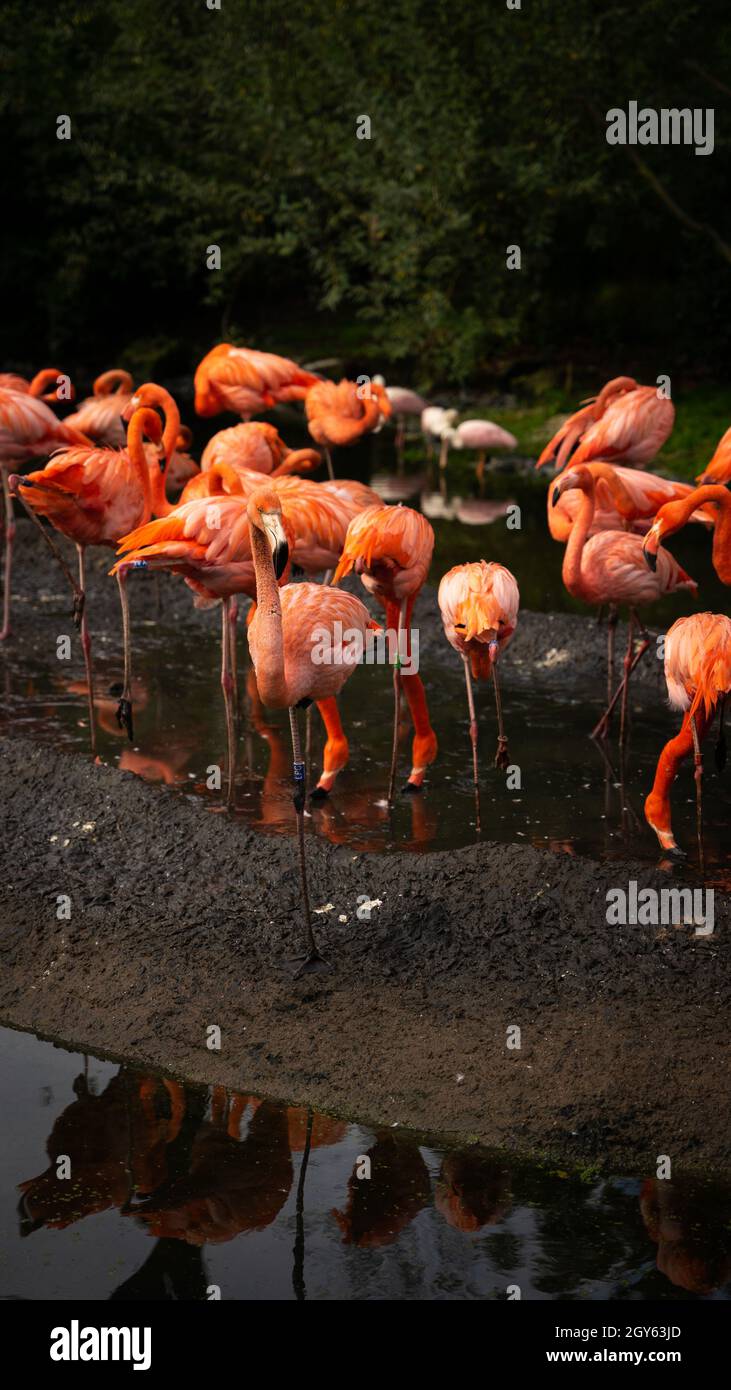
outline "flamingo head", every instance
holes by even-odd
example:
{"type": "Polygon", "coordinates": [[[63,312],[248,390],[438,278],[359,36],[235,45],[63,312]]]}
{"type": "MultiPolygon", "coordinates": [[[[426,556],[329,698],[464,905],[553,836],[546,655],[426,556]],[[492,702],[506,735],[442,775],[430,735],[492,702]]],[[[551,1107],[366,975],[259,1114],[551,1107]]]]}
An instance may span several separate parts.
{"type": "Polygon", "coordinates": [[[563,493],[571,489],[578,489],[593,496],[594,488],[594,478],[588,468],[582,465],[572,469],[568,469],[557,478],[552,493],[552,506],[556,507],[563,493]]]}
{"type": "Polygon", "coordinates": [[[247,505],[247,514],[251,527],[264,534],[271,550],[275,576],[278,580],[282,578],[289,559],[289,543],[283,520],[281,502],[275,490],[270,487],[257,488],[251,495],[247,505]]]}

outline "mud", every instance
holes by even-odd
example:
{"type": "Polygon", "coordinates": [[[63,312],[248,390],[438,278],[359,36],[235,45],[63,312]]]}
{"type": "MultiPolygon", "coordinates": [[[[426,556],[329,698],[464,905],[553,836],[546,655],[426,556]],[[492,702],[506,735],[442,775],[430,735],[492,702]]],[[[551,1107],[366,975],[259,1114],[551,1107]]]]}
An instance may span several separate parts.
{"type": "MultiPolygon", "coordinates": [[[[299,883],[294,839],[261,836],[191,798],[170,796],[133,776],[17,737],[0,744],[1,844],[0,1017],[8,1023],[197,1081],[222,1083],[379,1124],[403,1125],[605,1169],[645,1170],[664,1153],[680,1168],[728,1169],[731,1149],[724,1099],[728,1092],[729,900],[716,892],[714,935],[696,936],[693,927],[608,926],[606,892],[631,881],[661,889],[683,878],[630,861],[601,864],[523,846],[484,843],[450,854],[367,856],[308,837],[308,862],[319,937],[333,970],[294,981],[288,961],[300,942],[299,883]],[[57,920],[58,895],[71,897],[71,920],[57,920]],[[508,1050],[506,1029],[520,1027],[522,1048],[508,1050]],[[220,1051],[209,1050],[207,1029],[221,1029],[220,1051]],[[355,915],[362,899],[372,902],[369,921],[355,915]]],[[[579,616],[524,614],[510,656],[516,678],[565,683],[569,648],[574,690],[602,679],[595,623],[579,616]]],[[[68,596],[23,523],[18,528],[34,563],[19,562],[14,663],[21,662],[22,644],[54,641],[69,611],[68,596]]],[[[97,631],[119,627],[116,599],[102,558],[90,566],[90,618],[97,631]]],[[[163,591],[164,620],[191,627],[218,619],[193,611],[183,586],[169,583],[163,591]]],[[[434,620],[432,591],[422,599],[422,659],[449,660],[434,620]]],[[[137,626],[154,618],[153,586],[141,584],[133,599],[137,626]]],[[[644,699],[654,699],[661,663],[651,662],[644,676],[644,699]]]]}

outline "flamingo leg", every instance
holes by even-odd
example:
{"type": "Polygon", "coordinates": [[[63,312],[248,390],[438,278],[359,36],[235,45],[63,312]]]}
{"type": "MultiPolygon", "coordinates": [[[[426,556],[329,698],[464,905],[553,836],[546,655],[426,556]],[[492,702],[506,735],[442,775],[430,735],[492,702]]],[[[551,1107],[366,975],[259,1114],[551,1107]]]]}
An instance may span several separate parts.
{"type": "Polygon", "coordinates": [[[703,823],[702,808],[702,795],[703,761],[699,735],[695,715],[690,715],[690,722],[694,753],[694,775],[696,790],[696,822],[700,872],[704,875],[703,823]]]}
{"type": "MultiPolygon", "coordinates": [[[[50,550],[60,567],[74,595],[74,601],[72,615],[75,626],[79,629],[81,625],[85,596],[84,592],[80,589],[62,554],[35,512],[26,502],[21,491],[11,489],[11,496],[17,496],[31,521],[41,533],[45,543],[50,550]]],[[[26,481],[22,481],[23,489],[37,486],[26,481]]]]}
{"type": "Polygon", "coordinates": [[[485,483],[484,480],[486,457],[485,452],[481,451],[478,457],[476,469],[476,473],[478,484],[478,488],[480,497],[484,496],[485,483]]]}
{"type": "Polygon", "coordinates": [[[229,600],[229,630],[230,652],[229,660],[232,689],[234,716],[235,720],[238,720],[239,705],[237,633],[238,605],[236,596],[231,596],[229,600]]]}
{"type": "Polygon", "coordinates": [[[649,635],[644,627],[640,622],[635,610],[633,610],[634,620],[639,624],[643,639],[642,643],[635,653],[622,681],[615,691],[607,709],[591,733],[591,738],[601,738],[606,737],[606,731],[613,710],[624,689],[625,683],[629,683],[629,678],[644,654],[648,650],[650,643],[649,635]]]}
{"type": "Polygon", "coordinates": [[[492,676],[494,689],[498,727],[498,743],[494,763],[495,767],[504,771],[509,765],[508,741],[504,729],[501,696],[496,664],[493,660],[492,667],[492,676]]]}
{"type": "Polygon", "coordinates": [[[5,545],[4,587],[3,606],[3,622],[0,634],[0,641],[7,639],[11,634],[10,614],[11,598],[12,561],[15,532],[15,525],[13,501],[13,496],[10,490],[6,468],[0,466],[2,474],[2,481],[4,505],[5,545]]]}
{"type": "Polygon", "coordinates": [[[235,768],[236,754],[236,741],[232,694],[232,682],[230,666],[229,613],[229,599],[222,599],[222,636],[221,640],[222,650],[221,685],[224,698],[227,738],[227,803],[230,809],[234,803],[235,768]]]}
{"type": "Polygon", "coordinates": [[[328,963],[321,957],[313,934],[307,876],[304,829],[304,814],[306,794],[305,769],[302,753],[296,708],[290,707],[289,714],[292,745],[294,782],[295,786],[293,800],[297,821],[297,829],[300,875],[305,938],[305,952],[303,957],[297,957],[301,962],[299,969],[295,973],[295,978],[306,972],[329,969],[328,963]]]}
{"type": "Polygon", "coordinates": [[[401,681],[400,634],[402,628],[406,604],[404,599],[398,609],[395,652],[393,666],[394,716],[391,763],[390,768],[387,800],[390,806],[393,799],[397,766],[402,683],[401,681]]]}
{"type": "Polygon", "coordinates": [[[331,452],[329,446],[325,445],[324,450],[325,459],[328,473],[328,477],[330,481],[334,481],[335,477],[331,452]]]}
{"type": "Polygon", "coordinates": [[[628,643],[624,661],[624,678],[621,702],[620,727],[620,745],[622,748],[625,742],[628,705],[629,683],[629,673],[631,669],[634,650],[634,613],[630,609],[628,629],[628,643]]]}
{"type": "Polygon", "coordinates": [[[614,687],[614,661],[616,630],[618,618],[618,606],[610,603],[608,612],[607,629],[607,703],[610,703],[614,687]]]}
{"type": "Polygon", "coordinates": [[[717,741],[715,751],[715,763],[717,771],[720,773],[724,771],[726,764],[727,751],[724,724],[726,697],[721,698],[719,705],[719,727],[717,741]]]}
{"type": "Polygon", "coordinates": [[[397,460],[397,472],[400,477],[404,472],[404,449],[406,433],[405,428],[405,417],[399,414],[396,418],[396,426],[395,445],[397,460]]]}
{"type": "Polygon", "coordinates": [[[131,681],[131,650],[129,608],[127,585],[127,566],[122,566],[117,572],[117,578],[122,616],[124,659],[124,667],[123,686],[116,713],[117,724],[121,729],[125,729],[130,742],[134,741],[131,681]]]}
{"type": "Polygon", "coordinates": [[[481,827],[478,764],[478,730],[473,690],[468,657],[463,655],[463,659],[470,724],[470,735],[472,750],[473,774],[476,808],[476,828],[479,834],[481,827]]]}
{"type": "Polygon", "coordinates": [[[96,756],[96,736],[94,702],[92,660],[92,645],[88,625],[85,598],[85,558],[84,547],[77,543],[78,565],[78,591],[80,596],[79,605],[81,616],[81,639],[85,665],[89,718],[90,742],[92,756],[96,756]]]}
{"type": "Polygon", "coordinates": [[[446,469],[448,460],[449,444],[446,436],[442,438],[439,455],[439,464],[440,490],[442,497],[446,500],[447,496],[446,473],[446,469]]]}
{"type": "Polygon", "coordinates": [[[334,696],[317,702],[317,707],[326,729],[327,737],[323,758],[323,771],[316,787],[311,794],[311,800],[317,800],[325,798],[331,790],[338,772],[347,764],[349,753],[348,741],[344,733],[337,702],[334,696]]]}

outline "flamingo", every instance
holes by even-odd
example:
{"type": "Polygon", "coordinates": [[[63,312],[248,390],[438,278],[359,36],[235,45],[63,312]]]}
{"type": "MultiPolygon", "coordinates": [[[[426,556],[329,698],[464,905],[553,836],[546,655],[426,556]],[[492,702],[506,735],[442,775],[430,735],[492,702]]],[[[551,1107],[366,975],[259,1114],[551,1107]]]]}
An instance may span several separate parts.
{"type": "Polygon", "coordinates": [[[440,440],[440,447],[439,465],[442,472],[446,465],[449,442],[458,413],[456,409],[445,409],[439,406],[427,406],[422,412],[420,422],[422,432],[426,441],[427,455],[431,470],[431,462],[433,455],[433,440],[440,440]]]}
{"type": "MultiPolygon", "coordinates": [[[[626,529],[638,534],[646,534],[661,505],[689,496],[693,489],[691,484],[675,482],[653,473],[599,461],[587,465],[597,484],[595,492],[596,504],[590,535],[602,530],[626,529]],[[621,484],[621,490],[612,489],[613,477],[621,484]]],[[[563,543],[567,541],[581,504],[580,494],[575,490],[570,490],[560,496],[558,505],[552,504],[553,484],[547,492],[547,516],[550,533],[553,539],[563,543]]],[[[691,515],[694,522],[713,524],[714,516],[711,509],[701,509],[691,515]]]]}
{"type": "Polygon", "coordinates": [[[446,445],[443,465],[440,456],[440,467],[446,468],[449,447],[460,449],[473,449],[478,451],[476,473],[481,496],[484,490],[484,475],[487,450],[501,449],[516,450],[518,442],[514,435],[489,420],[471,419],[461,423],[445,435],[446,445]]]}
{"type": "Polygon", "coordinates": [[[201,456],[201,469],[204,473],[216,463],[230,463],[269,476],[282,476],[286,474],[311,472],[321,465],[322,459],[318,451],[310,448],[292,450],[284,443],[275,427],[264,422],[256,421],[242,424],[219,431],[208,442],[201,456]]]}
{"type": "Polygon", "coordinates": [[[32,396],[49,403],[56,403],[63,400],[74,400],[74,387],[56,368],[43,368],[30,380],[14,373],[0,373],[0,389],[12,389],[32,396]],[[68,383],[67,389],[68,394],[60,395],[61,380],[68,383]],[[55,389],[49,392],[45,389],[55,382],[55,389]]]}
{"type": "Polygon", "coordinates": [[[292,741],[295,788],[294,801],[297,823],[305,933],[305,956],[298,974],[325,966],[313,936],[306,871],[304,835],[305,767],[302,758],[296,710],[312,702],[336,698],[358,661],[351,642],[343,643],[343,633],[357,634],[363,651],[368,633],[376,627],[359,598],[334,588],[306,583],[278,587],[277,580],[287,563],[288,549],[280,499],[270,488],[254,492],[247,505],[257,593],[257,612],[248,629],[248,640],[260,698],[267,708],[288,708],[292,741]],[[328,634],[331,661],[315,660],[315,635],[324,631],[328,634]]]}
{"type": "Polygon", "coordinates": [[[0,471],[2,479],[5,525],[5,555],[3,620],[0,641],[7,639],[11,634],[10,618],[12,563],[15,529],[13,499],[8,480],[9,468],[49,454],[58,446],[90,443],[81,432],[57,419],[46,403],[31,392],[0,386],[0,471]]]}
{"type": "Polygon", "coordinates": [[[410,388],[399,386],[387,386],[384,378],[380,376],[373,377],[374,383],[385,388],[392,410],[396,427],[395,445],[400,469],[403,463],[403,453],[406,436],[406,424],[409,417],[417,416],[421,417],[424,410],[428,408],[429,402],[410,388]]]}
{"type": "MultiPolygon", "coordinates": [[[[214,487],[225,465],[218,465],[189,483],[178,506],[161,519],[151,521],[120,539],[119,552],[124,555],[112,572],[123,566],[157,571],[165,569],[182,576],[195,595],[198,608],[222,601],[222,651],[221,684],[225,703],[228,747],[228,797],[233,802],[235,763],[235,731],[231,695],[236,681],[235,632],[237,596],[243,593],[258,602],[248,521],[247,502],[262,486],[261,474],[251,474],[252,484],[234,476],[230,491],[202,490],[214,487]]],[[[339,557],[350,517],[343,517],[343,502],[328,491],[328,485],[307,483],[300,479],[283,478],[270,483],[269,495],[279,498],[291,558],[308,572],[329,567],[339,557]]],[[[331,791],[337,775],[348,761],[349,751],[335,699],[316,701],[327,734],[322,773],[312,796],[323,797],[331,791]]]]}
{"type": "Polygon", "coordinates": [[[477,725],[471,675],[476,679],[492,677],[494,689],[498,724],[498,743],[494,766],[505,770],[509,762],[507,739],[504,732],[497,666],[499,657],[512,638],[516,629],[520,599],[517,582],[510,571],[498,563],[481,560],[455,566],[442,577],[438,592],[438,603],[447,640],[463,660],[470,722],[475,793],[478,798],[477,725]]]}
{"type": "Polygon", "coordinates": [[[722,437],[710,462],[702,474],[697,477],[698,484],[726,484],[731,482],[731,428],[729,428],[722,437]]]}
{"type": "Polygon", "coordinates": [[[367,432],[380,428],[382,421],[391,416],[391,404],[384,388],[375,381],[362,386],[344,378],[338,383],[327,380],[317,381],[308,391],[305,397],[305,410],[310,434],[317,444],[323,446],[330,480],[334,478],[331,453],[331,447],[353,445],[367,432]]]}
{"type": "Polygon", "coordinates": [[[222,343],[213,348],[202,360],[195,372],[195,411],[205,418],[229,409],[248,420],[253,414],[263,413],[278,403],[303,399],[308,389],[320,379],[288,359],[274,354],[236,347],[229,343],[222,343]]]}
{"type": "MultiPolygon", "coordinates": [[[[46,516],[54,528],[76,544],[78,559],[78,585],[68,576],[75,590],[74,618],[80,625],[86,672],[92,754],[96,749],[91,647],[85,599],[85,552],[88,545],[115,546],[121,536],[151,517],[152,491],[149,467],[143,448],[143,433],[156,445],[162,438],[160,418],[154,410],[143,408],[136,410],[129,425],[126,450],[101,449],[90,445],[67,448],[56,453],[46,467],[25,477],[14,475],[8,480],[11,491],[20,493],[29,510],[37,517],[46,516]]],[[[121,608],[124,651],[124,681],[117,714],[119,724],[133,741],[130,630],[125,568],[117,574],[121,608]]]]}
{"type": "Polygon", "coordinates": [[[674,707],[684,711],[680,732],[666,744],[660,755],[652,789],[645,802],[645,818],[657,836],[661,848],[672,857],[682,857],[684,853],[675,842],[671,824],[670,789],[684,758],[693,752],[695,765],[697,827],[700,866],[703,873],[702,812],[702,765],[701,743],[713,719],[716,709],[720,710],[720,729],[716,757],[720,771],[725,763],[725,742],[723,734],[723,719],[725,699],[731,690],[731,618],[721,615],[705,612],[678,619],[666,634],[664,663],[669,702],[674,707]]]}
{"type": "Polygon", "coordinates": [[[668,503],[661,507],[645,539],[643,546],[645,558],[650,568],[654,569],[659,545],[693,518],[696,508],[700,506],[706,511],[718,509],[713,538],[712,557],[715,570],[722,583],[731,585],[731,493],[726,487],[719,485],[704,485],[693,490],[684,498],[668,503]]]}
{"type": "Polygon", "coordinates": [[[686,589],[695,594],[698,587],[666,550],[658,550],[656,570],[651,572],[644,560],[641,538],[623,531],[602,531],[588,539],[595,510],[595,483],[593,475],[586,466],[578,466],[563,473],[556,481],[553,492],[554,504],[567,489],[577,489],[582,493],[581,505],[564,553],[562,576],[566,588],[573,596],[595,605],[628,603],[629,607],[628,646],[624,661],[624,677],[593,733],[593,737],[605,737],[614,704],[622,694],[620,741],[624,742],[629,682],[632,672],[650,644],[649,636],[637,613],[637,606],[653,602],[666,594],[686,589]],[[639,627],[643,640],[638,652],[634,653],[634,624],[639,627]]]}
{"type": "Polygon", "coordinates": [[[669,436],[673,428],[675,413],[672,401],[660,395],[656,386],[640,386],[632,377],[618,377],[607,382],[598,395],[568,418],[544,448],[535,466],[540,467],[551,461],[561,470],[570,459],[575,464],[603,460],[637,466],[649,462],[657,453],[669,436]]]}
{"type": "Polygon", "coordinates": [[[84,433],[95,443],[120,449],[125,443],[125,430],[122,422],[124,409],[128,406],[133,394],[133,378],[126,370],[114,368],[104,372],[94,380],[92,396],[82,401],[74,414],[67,417],[66,422],[84,433]]]}
{"type": "Polygon", "coordinates": [[[333,578],[335,584],[354,569],[364,586],[385,609],[388,629],[392,636],[394,699],[394,732],[388,796],[389,804],[393,798],[397,757],[401,690],[403,686],[414,727],[411,771],[404,790],[417,793],[422,787],[426,768],[437,755],[437,740],[430,723],[423,685],[417,673],[401,673],[401,631],[405,629],[407,661],[411,661],[410,624],[415,600],[426,579],[434,546],[434,531],[425,517],[402,504],[392,507],[379,505],[364,509],[349,524],[341,557],[333,578]]]}

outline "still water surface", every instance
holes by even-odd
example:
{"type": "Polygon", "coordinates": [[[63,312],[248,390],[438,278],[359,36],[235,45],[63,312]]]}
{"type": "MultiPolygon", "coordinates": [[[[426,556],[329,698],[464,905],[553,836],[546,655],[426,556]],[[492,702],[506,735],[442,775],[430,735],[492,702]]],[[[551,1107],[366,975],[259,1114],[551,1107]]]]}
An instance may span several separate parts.
{"type": "Polygon", "coordinates": [[[396,1128],[373,1129],[217,1087],[184,1086],[175,1080],[71,1051],[23,1033],[0,1028],[0,1101],[4,1118],[0,1160],[0,1298],[105,1300],[206,1300],[215,1285],[225,1299],[469,1300],[506,1298],[508,1286],[519,1285],[523,1299],[727,1299],[731,1293],[731,1185],[700,1180],[580,1176],[475,1148],[457,1149],[396,1128]],[[70,1159],[71,1177],[58,1178],[56,1161],[62,1153],[70,1159]]]}

